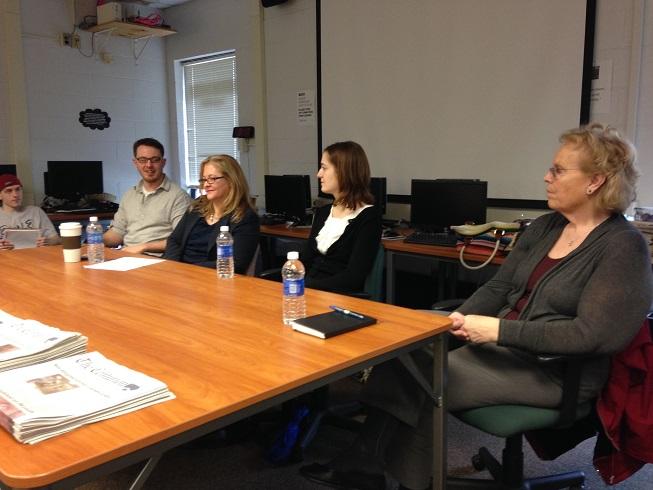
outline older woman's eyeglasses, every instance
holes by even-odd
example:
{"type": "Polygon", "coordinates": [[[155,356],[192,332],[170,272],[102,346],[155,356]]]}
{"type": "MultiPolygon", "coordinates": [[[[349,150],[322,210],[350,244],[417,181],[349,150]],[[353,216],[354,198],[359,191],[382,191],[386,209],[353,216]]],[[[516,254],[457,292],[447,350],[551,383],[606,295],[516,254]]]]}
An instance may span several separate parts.
{"type": "Polygon", "coordinates": [[[210,176],[206,178],[200,178],[199,181],[199,185],[203,185],[207,183],[209,184],[213,184],[219,180],[226,178],[223,176],[210,176]]]}
{"type": "Polygon", "coordinates": [[[568,171],[581,170],[580,168],[567,168],[555,166],[548,168],[548,172],[551,174],[554,179],[556,179],[563,175],[568,171]]]}

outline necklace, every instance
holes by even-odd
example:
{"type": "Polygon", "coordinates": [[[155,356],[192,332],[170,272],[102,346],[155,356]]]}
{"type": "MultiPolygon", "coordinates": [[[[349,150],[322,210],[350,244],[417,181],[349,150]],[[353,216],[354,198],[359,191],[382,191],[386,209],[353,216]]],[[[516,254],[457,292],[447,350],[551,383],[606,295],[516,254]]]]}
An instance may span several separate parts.
{"type": "MultiPolygon", "coordinates": [[[[572,238],[565,238],[565,241],[567,245],[567,247],[572,247],[579,237],[578,232],[576,232],[576,236],[572,238]]],[[[566,234],[568,235],[572,233],[567,232],[566,234]]]]}
{"type": "Polygon", "coordinates": [[[222,216],[223,216],[222,212],[214,207],[213,207],[212,211],[208,216],[206,219],[209,225],[212,225],[219,221],[222,216]]]}

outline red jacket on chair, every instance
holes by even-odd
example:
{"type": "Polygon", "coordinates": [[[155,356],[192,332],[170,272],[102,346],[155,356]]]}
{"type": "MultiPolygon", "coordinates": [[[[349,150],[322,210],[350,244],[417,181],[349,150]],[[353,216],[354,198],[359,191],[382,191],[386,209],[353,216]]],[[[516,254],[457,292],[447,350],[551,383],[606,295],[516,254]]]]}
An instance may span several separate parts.
{"type": "Polygon", "coordinates": [[[653,463],[653,344],[649,324],[647,320],[629,346],[622,352],[613,357],[610,376],[597,403],[597,412],[605,434],[599,434],[594,454],[594,465],[605,482],[610,485],[623,481],[641,468],[645,463],[653,463]]]}

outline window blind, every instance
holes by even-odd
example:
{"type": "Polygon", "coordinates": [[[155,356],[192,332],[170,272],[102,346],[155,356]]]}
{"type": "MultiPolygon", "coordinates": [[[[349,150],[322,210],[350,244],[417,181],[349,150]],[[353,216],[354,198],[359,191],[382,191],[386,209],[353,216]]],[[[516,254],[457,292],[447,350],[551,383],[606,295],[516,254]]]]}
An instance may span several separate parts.
{"type": "Polygon", "coordinates": [[[238,126],[238,106],[236,84],[236,54],[231,53],[191,60],[183,62],[185,147],[186,161],[186,183],[197,184],[199,176],[199,166],[203,159],[213,154],[228,154],[239,160],[237,140],[232,137],[233,127],[238,126]]]}

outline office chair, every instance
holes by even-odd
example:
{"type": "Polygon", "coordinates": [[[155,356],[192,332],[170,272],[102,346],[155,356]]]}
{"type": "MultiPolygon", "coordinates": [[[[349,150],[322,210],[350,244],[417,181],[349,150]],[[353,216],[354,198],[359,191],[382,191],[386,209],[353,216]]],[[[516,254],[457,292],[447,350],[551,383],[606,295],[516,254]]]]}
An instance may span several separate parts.
{"type": "Polygon", "coordinates": [[[250,276],[257,276],[262,272],[263,261],[260,243],[257,247],[253,257],[246,271],[245,270],[245,275],[250,276]]]}
{"type": "Polygon", "coordinates": [[[622,481],[636,471],[646,461],[641,461],[636,452],[631,454],[632,448],[640,447],[647,436],[639,429],[641,424],[628,416],[629,410],[634,408],[633,417],[641,412],[642,403],[647,403],[646,378],[640,376],[646,368],[646,353],[653,335],[653,316],[649,313],[639,332],[622,352],[614,356],[612,371],[597,404],[595,399],[583,404],[577,404],[577,398],[581,368],[581,358],[540,358],[542,362],[564,362],[566,367],[563,385],[563,399],[560,408],[553,409],[508,405],[467,410],[454,414],[463,421],[486,432],[506,438],[502,466],[483,447],[471,460],[477,470],[488,468],[495,481],[466,480],[449,478],[448,483],[449,488],[512,488],[537,489],[584,488],[584,474],[580,471],[529,479],[523,479],[522,434],[529,432],[529,441],[534,435],[538,446],[543,445],[536,451],[544,459],[553,459],[586,438],[591,437],[599,431],[599,440],[595,449],[594,464],[606,483],[622,481]],[[613,406],[617,400],[624,403],[622,388],[624,375],[630,378],[633,399],[625,406],[613,406]],[[625,438],[609,450],[604,444],[612,445],[609,436],[602,434],[604,426],[614,434],[619,433],[625,438]],[[560,430],[573,425],[572,432],[560,430]],[[610,429],[603,425],[607,419],[610,429]],[[619,410],[625,410],[624,414],[619,415],[619,410]],[[604,412],[605,420],[599,412],[604,412]],[[595,406],[604,408],[594,410],[595,406]]]}
{"type": "Polygon", "coordinates": [[[363,291],[348,293],[347,295],[379,302],[383,302],[385,298],[383,277],[384,271],[384,265],[385,251],[382,245],[379,245],[372,267],[366,278],[363,291]]]}
{"type": "Polygon", "coordinates": [[[477,454],[472,457],[472,464],[477,471],[488,469],[493,480],[454,478],[446,479],[448,488],[554,489],[568,488],[575,489],[584,489],[585,474],[581,471],[575,471],[554,475],[525,479],[523,475],[523,435],[527,432],[544,429],[567,428],[576,421],[590,414],[593,402],[578,404],[577,400],[581,369],[580,360],[560,357],[541,358],[540,362],[564,363],[563,401],[560,407],[553,409],[515,405],[501,405],[477,408],[452,414],[464,422],[485,432],[506,440],[501,463],[484,447],[480,447],[477,454]]]}
{"type": "MultiPolygon", "coordinates": [[[[488,480],[457,478],[447,478],[448,488],[489,488],[556,489],[565,488],[580,489],[584,488],[585,474],[580,471],[576,471],[530,479],[523,479],[523,437],[526,432],[544,429],[551,429],[569,427],[576,421],[590,414],[593,403],[589,402],[579,405],[577,401],[581,371],[581,362],[579,358],[567,358],[563,356],[544,357],[539,356],[540,363],[562,363],[564,367],[563,398],[561,406],[555,409],[551,409],[518,405],[501,405],[477,408],[454,413],[453,415],[468,424],[494,436],[506,438],[501,464],[484,446],[472,457],[472,466],[479,471],[487,469],[494,480],[488,480]]],[[[465,301],[462,299],[451,299],[435,303],[431,309],[441,311],[453,311],[465,301]]]]}

